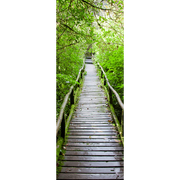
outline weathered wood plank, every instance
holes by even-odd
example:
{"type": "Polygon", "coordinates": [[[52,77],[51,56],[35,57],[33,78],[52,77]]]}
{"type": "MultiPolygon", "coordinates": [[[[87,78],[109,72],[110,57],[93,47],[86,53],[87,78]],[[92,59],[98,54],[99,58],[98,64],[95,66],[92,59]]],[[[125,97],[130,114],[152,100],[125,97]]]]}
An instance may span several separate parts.
{"type": "Polygon", "coordinates": [[[125,153],[124,152],[123,150],[119,151],[73,151],[67,150],[66,153],[67,157],[68,155],[71,156],[121,156],[125,153]]]}
{"type": "Polygon", "coordinates": [[[109,113],[108,109],[104,107],[105,108],[100,109],[99,107],[99,109],[89,108],[84,107],[84,108],[75,109],[77,110],[74,112],[79,113],[83,113],[81,114],[90,113],[109,113]]]}
{"type": "Polygon", "coordinates": [[[108,174],[113,174],[117,172],[123,173],[124,172],[124,168],[123,167],[119,168],[81,168],[73,167],[75,168],[67,167],[63,167],[61,171],[63,174],[63,172],[78,173],[91,173],[95,174],[96,173],[101,174],[99,173],[108,174]]]}
{"type": "Polygon", "coordinates": [[[65,161],[69,161],[67,160],[72,161],[122,161],[123,156],[98,156],[100,157],[94,156],[65,156],[64,159],[65,161]]]}
{"type": "Polygon", "coordinates": [[[124,175],[122,174],[77,174],[65,173],[61,173],[58,175],[58,179],[71,179],[69,180],[76,179],[82,179],[80,180],[85,179],[83,180],[92,179],[107,179],[105,180],[110,179],[108,180],[113,179],[124,179],[124,175]]]}
{"type": "Polygon", "coordinates": [[[66,150],[66,154],[64,155],[77,156],[112,156],[123,155],[123,151],[70,151],[66,150]]]}
{"type": "Polygon", "coordinates": [[[76,142],[89,143],[89,142],[92,143],[111,143],[115,142],[120,143],[121,141],[117,139],[69,139],[67,140],[68,144],[70,142],[76,142]]]}
{"type": "MultiPolygon", "coordinates": [[[[98,102],[102,100],[103,102],[104,103],[100,102],[102,103],[96,103],[99,104],[107,104],[106,98],[105,100],[103,96],[100,97],[102,98],[97,98],[94,96],[82,96],[78,99],[81,101],[87,101],[92,105],[91,101],[95,101],[98,102]]],[[[95,106],[91,106],[94,107],[95,109],[95,106]]],[[[87,102],[86,105],[88,105],[87,102]]],[[[106,106],[101,106],[104,107],[106,106]]]]}
{"type": "Polygon", "coordinates": [[[88,115],[94,115],[100,117],[98,116],[102,117],[100,116],[105,116],[106,118],[106,115],[110,115],[112,113],[106,112],[100,112],[88,110],[86,112],[78,111],[80,112],[75,111],[74,115],[76,116],[77,115],[83,115],[81,116],[88,115]]]}
{"type": "Polygon", "coordinates": [[[119,146],[119,143],[80,143],[78,142],[74,143],[68,142],[70,143],[66,144],[66,146],[75,147],[109,147],[107,146],[114,147],[119,146]]]}
{"type": "Polygon", "coordinates": [[[68,128],[70,129],[87,129],[98,130],[102,130],[115,129],[115,127],[114,126],[100,127],[95,127],[91,126],[87,127],[82,127],[74,126],[72,127],[72,126],[68,128]]]}
{"type": "Polygon", "coordinates": [[[79,99],[79,102],[84,102],[82,101],[91,103],[91,101],[97,102],[99,104],[103,103],[107,103],[107,100],[103,97],[95,98],[97,97],[86,97],[88,96],[84,97],[82,95],[79,99]]]}
{"type": "Polygon", "coordinates": [[[123,147],[100,147],[102,148],[96,147],[74,147],[66,146],[66,150],[77,151],[118,151],[123,150],[123,147]]]}
{"type": "Polygon", "coordinates": [[[84,161],[86,162],[82,161],[84,162],[76,161],[64,161],[63,164],[64,168],[65,166],[68,167],[122,167],[124,166],[124,162],[122,161],[116,161],[110,162],[112,161],[97,162],[88,162],[84,161]]]}
{"type": "Polygon", "coordinates": [[[72,123],[71,122],[70,127],[110,127],[108,126],[115,127],[111,124],[80,124],[76,123],[72,123]]]}
{"type": "Polygon", "coordinates": [[[72,133],[80,132],[81,134],[81,132],[84,133],[90,133],[88,132],[93,133],[97,133],[101,132],[102,133],[107,133],[105,132],[110,133],[112,132],[113,133],[117,131],[114,129],[106,129],[108,130],[105,129],[101,130],[103,129],[99,130],[95,129],[94,130],[92,129],[88,129],[90,130],[86,129],[85,130],[83,129],[77,129],[79,130],[74,129],[70,129],[69,132],[72,133]]]}
{"type": "Polygon", "coordinates": [[[101,136],[86,136],[82,135],[74,136],[69,135],[68,138],[71,139],[69,138],[74,139],[79,139],[77,138],[82,139],[89,139],[87,138],[92,139],[98,139],[96,138],[101,139],[113,139],[118,138],[117,134],[116,136],[105,136],[107,135],[101,136]]]}
{"type": "Polygon", "coordinates": [[[80,117],[74,117],[71,122],[73,123],[79,121],[90,121],[102,123],[99,121],[113,122],[112,118],[110,117],[105,117],[107,118],[103,117],[89,117],[84,116],[80,117]]]}
{"type": "Polygon", "coordinates": [[[97,118],[97,119],[109,119],[110,118],[111,120],[112,116],[111,115],[98,115],[99,114],[95,115],[95,114],[90,114],[88,113],[86,114],[84,113],[84,114],[81,114],[81,115],[80,114],[78,115],[78,114],[76,114],[74,115],[73,120],[74,118],[81,119],[81,118],[88,118],[91,119],[91,116],[97,118]],[[80,116],[79,115],[80,115],[80,116]],[[90,116],[90,117],[89,117],[90,116]]]}
{"type": "Polygon", "coordinates": [[[99,104],[86,104],[80,103],[82,104],[79,103],[77,107],[78,108],[83,108],[86,107],[87,108],[98,107],[96,108],[101,107],[106,107],[109,105],[107,103],[99,104]]]}
{"type": "Polygon", "coordinates": [[[85,116],[78,116],[80,117],[74,116],[72,120],[72,121],[85,120],[98,120],[96,121],[101,120],[112,120],[112,117],[108,116],[104,117],[105,116],[91,116],[93,117],[85,116]]]}
{"type": "Polygon", "coordinates": [[[97,96],[101,97],[105,97],[105,93],[101,91],[99,92],[82,92],[80,96],[81,97],[97,97],[97,96]]]}
{"type": "Polygon", "coordinates": [[[105,104],[106,104],[106,101],[101,100],[103,101],[97,101],[93,100],[95,101],[79,101],[79,104],[84,104],[82,105],[87,104],[88,107],[91,103],[92,104],[95,105],[96,103],[96,105],[100,104],[98,105],[105,104]]]}
{"type": "Polygon", "coordinates": [[[75,136],[80,135],[84,135],[88,136],[86,135],[91,136],[98,136],[96,135],[100,136],[103,135],[101,136],[106,136],[104,135],[109,136],[107,135],[112,136],[118,134],[115,132],[103,132],[105,133],[101,132],[93,132],[95,133],[87,132],[79,132],[81,133],[75,132],[69,132],[69,135],[74,135],[75,136]]]}
{"type": "Polygon", "coordinates": [[[95,92],[96,93],[92,92],[87,93],[83,92],[82,94],[81,92],[80,99],[81,97],[86,98],[86,97],[89,98],[94,98],[99,97],[104,98],[105,96],[106,95],[102,92],[97,93],[95,92]]]}
{"type": "MultiPolygon", "coordinates": [[[[80,121],[74,121],[70,124],[83,124],[81,123],[88,124],[92,124],[92,122],[88,121],[82,121],[84,122],[80,121]]],[[[107,121],[103,122],[100,122],[96,121],[98,122],[93,122],[93,124],[111,124],[107,121]]]]}
{"type": "Polygon", "coordinates": [[[93,120],[96,121],[94,120],[99,121],[102,120],[100,121],[106,120],[104,121],[112,120],[112,117],[110,116],[99,115],[91,114],[86,113],[88,114],[83,113],[85,114],[77,115],[76,113],[72,120],[73,121],[77,121],[81,120],[81,121],[85,120],[89,120],[89,121],[93,120]]]}

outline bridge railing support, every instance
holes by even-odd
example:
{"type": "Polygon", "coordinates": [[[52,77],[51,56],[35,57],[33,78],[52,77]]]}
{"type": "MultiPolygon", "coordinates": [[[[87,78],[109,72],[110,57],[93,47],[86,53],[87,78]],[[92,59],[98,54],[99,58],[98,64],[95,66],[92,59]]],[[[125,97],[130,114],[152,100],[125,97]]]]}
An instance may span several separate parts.
{"type": "Polygon", "coordinates": [[[104,71],[102,67],[98,62],[97,65],[101,72],[100,71],[100,76],[103,80],[103,84],[106,92],[108,94],[108,98],[113,118],[114,119],[119,133],[123,144],[124,146],[124,105],[121,100],[120,96],[118,94],[113,88],[110,84],[105,72],[104,71]],[[120,107],[121,111],[120,119],[118,121],[117,114],[116,116],[115,111],[113,105],[113,99],[112,94],[114,94],[117,101],[120,107]],[[107,84],[108,88],[107,90],[106,86],[107,84]]]}
{"type": "MultiPolygon", "coordinates": [[[[58,149],[62,149],[62,146],[65,140],[66,136],[67,129],[68,127],[74,111],[75,105],[74,105],[77,99],[75,95],[76,94],[77,94],[78,88],[79,86],[80,88],[80,83],[83,78],[83,76],[85,68],[85,60],[82,67],[79,71],[76,81],[75,85],[73,85],[71,86],[69,91],[66,95],[61,106],[59,115],[58,119],[56,123],[56,141],[57,143],[59,138],[59,144],[57,146],[58,149]],[[71,110],[70,108],[69,113],[67,118],[66,120],[65,113],[65,108],[69,103],[70,101],[71,110]],[[75,92],[76,90],[76,93],[75,92]]],[[[58,151],[57,154],[59,153],[59,150],[56,151],[58,151]]]]}

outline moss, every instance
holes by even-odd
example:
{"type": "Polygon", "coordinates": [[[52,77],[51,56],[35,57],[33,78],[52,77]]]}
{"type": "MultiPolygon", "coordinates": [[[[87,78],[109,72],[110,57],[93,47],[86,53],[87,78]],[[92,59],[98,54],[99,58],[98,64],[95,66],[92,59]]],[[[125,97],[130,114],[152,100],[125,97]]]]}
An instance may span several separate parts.
{"type": "Polygon", "coordinates": [[[66,121],[66,134],[70,134],[67,132],[69,127],[70,121],[72,118],[73,112],[74,114],[75,106],[73,104],[71,107],[70,113],[66,121]]]}

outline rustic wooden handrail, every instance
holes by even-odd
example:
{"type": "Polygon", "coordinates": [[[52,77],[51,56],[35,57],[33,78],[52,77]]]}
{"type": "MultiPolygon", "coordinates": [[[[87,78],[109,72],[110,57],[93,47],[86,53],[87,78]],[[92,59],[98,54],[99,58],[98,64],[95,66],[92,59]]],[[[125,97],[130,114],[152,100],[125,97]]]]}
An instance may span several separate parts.
{"type": "Polygon", "coordinates": [[[101,78],[103,78],[103,73],[104,75],[104,86],[107,91],[107,92],[109,95],[109,104],[112,114],[114,120],[116,124],[116,126],[120,135],[121,141],[122,139],[123,147],[124,145],[124,105],[121,100],[120,96],[118,94],[113,88],[110,84],[105,72],[104,71],[100,64],[98,62],[97,64],[99,67],[101,71],[101,78]],[[115,111],[113,106],[112,95],[112,91],[116,97],[117,100],[122,110],[121,112],[121,116],[119,120],[118,119],[115,113],[115,111]],[[107,84],[109,89],[107,90],[105,86],[107,84]]]}
{"type": "MultiPolygon", "coordinates": [[[[101,70],[103,73],[106,80],[106,84],[107,83],[109,87],[115,95],[118,102],[121,108],[124,110],[124,105],[121,100],[120,96],[118,94],[113,88],[110,84],[105,72],[104,71],[102,67],[99,63],[97,63],[98,65],[101,69],[101,70]]],[[[102,75],[101,76],[102,78],[102,75]]]]}
{"type": "MultiPolygon", "coordinates": [[[[74,85],[71,86],[69,91],[66,95],[62,104],[61,107],[60,113],[56,124],[56,137],[57,135],[59,130],[62,124],[63,124],[62,128],[61,129],[61,137],[62,135],[64,139],[65,133],[65,124],[64,111],[66,106],[70,96],[70,99],[71,105],[74,104],[74,89],[76,86],[76,84],[74,85]]],[[[82,74],[84,70],[85,66],[85,62],[84,60],[82,68],[80,69],[77,77],[76,82],[78,82],[78,85],[79,87],[80,77],[82,78],[82,74]]]]}

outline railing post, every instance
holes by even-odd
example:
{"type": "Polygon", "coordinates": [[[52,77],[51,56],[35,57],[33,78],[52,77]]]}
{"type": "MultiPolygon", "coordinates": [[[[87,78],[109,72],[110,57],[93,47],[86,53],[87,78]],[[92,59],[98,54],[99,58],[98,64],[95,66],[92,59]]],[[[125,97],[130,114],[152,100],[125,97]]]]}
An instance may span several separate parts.
{"type": "Polygon", "coordinates": [[[70,95],[70,99],[71,105],[74,104],[74,89],[73,87],[71,94],[70,95]]]}
{"type": "Polygon", "coordinates": [[[63,116],[61,124],[61,136],[64,140],[65,138],[65,116],[63,112],[63,116]]]}
{"type": "Polygon", "coordinates": [[[122,109],[121,121],[122,131],[122,135],[124,138],[124,110],[122,109]]]}
{"type": "Polygon", "coordinates": [[[79,79],[81,78],[78,79],[78,83],[77,87],[80,87],[80,80],[79,79]]]}
{"type": "Polygon", "coordinates": [[[81,80],[83,76],[83,69],[81,72],[81,80]]]}
{"type": "Polygon", "coordinates": [[[110,87],[109,89],[109,96],[110,104],[112,104],[112,91],[110,87]]]}
{"type": "Polygon", "coordinates": [[[106,84],[106,79],[104,75],[104,87],[106,84]]]}

